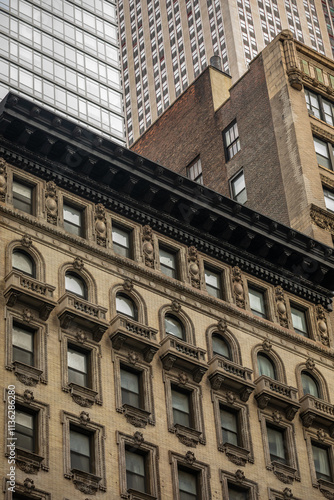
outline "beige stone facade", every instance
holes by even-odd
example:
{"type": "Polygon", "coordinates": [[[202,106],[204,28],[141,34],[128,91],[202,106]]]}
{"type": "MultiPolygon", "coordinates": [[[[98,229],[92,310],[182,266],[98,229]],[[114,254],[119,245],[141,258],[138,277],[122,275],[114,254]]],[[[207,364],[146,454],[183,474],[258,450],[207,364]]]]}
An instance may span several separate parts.
{"type": "Polygon", "coordinates": [[[0,424],[5,436],[1,462],[3,498],[62,500],[89,498],[148,500],[182,500],[188,488],[194,499],[202,500],[231,498],[237,493],[247,500],[322,499],[334,494],[333,313],[329,312],[331,300],[329,294],[333,276],[333,259],[321,245],[314,249],[306,237],[288,242],[283,225],[277,236],[249,210],[256,251],[246,242],[250,235],[244,216],[225,199],[225,208],[207,208],[207,216],[231,222],[222,232],[198,231],[187,212],[210,207],[203,192],[192,205],[181,177],[111,143],[99,142],[92,135],[80,135],[70,122],[56,122],[56,117],[26,101],[9,99],[1,115],[1,244],[2,375],[4,395],[0,424]],[[30,434],[18,420],[15,472],[15,497],[8,490],[10,424],[6,408],[13,404],[14,385],[16,410],[34,419],[33,441],[21,441],[30,434]],[[73,370],[68,351],[87,359],[86,382],[73,381],[73,370]],[[328,456],[328,477],[321,479],[313,458],[312,444],[328,456]],[[132,488],[131,456],[139,459],[145,479],[142,488],[132,488]],[[16,339],[19,330],[33,336],[32,358],[19,358],[32,352],[16,339]],[[317,383],[317,397],[303,392],[301,372],[317,383]],[[68,224],[68,206],[80,213],[82,222],[73,230],[68,224]],[[18,185],[30,188],[31,204],[20,205],[18,185]],[[226,435],[225,415],[233,416],[237,441],[226,435]],[[273,378],[259,372],[258,356],[275,369],[273,378]],[[81,468],[76,460],[75,438],[89,439],[89,446],[80,448],[81,468]],[[283,447],[274,459],[270,431],[282,439],[283,447]],[[137,392],[133,380],[137,379],[140,403],[128,404],[126,390],[137,392]],[[168,319],[183,328],[182,338],[170,333],[168,319]],[[305,331],[297,333],[296,314],[305,319],[305,331]],[[181,215],[167,214],[178,197],[181,215]],[[118,234],[129,235],[129,243],[120,250],[118,234]],[[277,256],[266,252],[268,241],[275,245],[277,256]],[[124,386],[124,372],[132,375],[132,385],[124,386]],[[233,240],[228,235],[234,224],[239,236],[233,240]],[[157,211],[157,203],[163,198],[166,207],[157,211]],[[188,420],[181,420],[177,409],[182,410],[188,420]],[[310,260],[315,269],[303,269],[310,260]],[[115,301],[125,298],[125,306],[115,301]]]}

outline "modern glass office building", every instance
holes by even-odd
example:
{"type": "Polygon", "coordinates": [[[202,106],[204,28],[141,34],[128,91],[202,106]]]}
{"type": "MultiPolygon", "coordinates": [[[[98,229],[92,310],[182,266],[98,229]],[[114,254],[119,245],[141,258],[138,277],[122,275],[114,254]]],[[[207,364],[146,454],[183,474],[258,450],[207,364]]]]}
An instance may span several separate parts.
{"type": "Polygon", "coordinates": [[[27,97],[48,106],[59,113],[92,129],[96,128],[105,135],[121,143],[125,143],[125,136],[119,56],[116,5],[114,0],[0,0],[0,100],[4,97],[9,90],[23,94],[27,97]]]}

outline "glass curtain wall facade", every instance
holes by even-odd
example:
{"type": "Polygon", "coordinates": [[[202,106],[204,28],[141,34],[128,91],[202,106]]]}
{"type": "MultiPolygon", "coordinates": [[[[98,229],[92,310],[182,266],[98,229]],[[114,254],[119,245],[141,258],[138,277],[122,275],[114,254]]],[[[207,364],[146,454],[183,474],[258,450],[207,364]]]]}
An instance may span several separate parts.
{"type": "Polygon", "coordinates": [[[97,129],[107,137],[121,143],[125,143],[125,135],[119,54],[116,0],[77,0],[73,1],[53,0],[0,0],[0,100],[11,90],[22,94],[38,103],[40,103],[76,122],[91,129],[97,129]]]}

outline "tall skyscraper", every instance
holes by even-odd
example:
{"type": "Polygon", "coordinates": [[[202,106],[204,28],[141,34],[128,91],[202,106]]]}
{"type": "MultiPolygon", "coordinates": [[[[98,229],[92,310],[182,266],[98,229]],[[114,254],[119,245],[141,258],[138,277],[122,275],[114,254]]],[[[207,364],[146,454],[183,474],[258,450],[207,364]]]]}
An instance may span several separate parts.
{"type": "Polygon", "coordinates": [[[0,95],[1,99],[11,90],[45,105],[70,119],[89,127],[118,142],[125,143],[125,136],[119,56],[116,4],[115,0],[78,0],[74,1],[46,0],[0,0],[0,95]]]}
{"type": "Polygon", "coordinates": [[[223,71],[230,74],[234,83],[247,71],[249,62],[282,30],[289,29],[297,40],[302,42],[328,57],[333,57],[334,45],[333,29],[334,25],[334,5],[332,0],[193,0],[132,0],[126,1],[118,0],[121,53],[124,84],[126,118],[129,144],[131,145],[170,104],[184,91],[209,63],[211,57],[215,54],[221,57],[223,71]]]}

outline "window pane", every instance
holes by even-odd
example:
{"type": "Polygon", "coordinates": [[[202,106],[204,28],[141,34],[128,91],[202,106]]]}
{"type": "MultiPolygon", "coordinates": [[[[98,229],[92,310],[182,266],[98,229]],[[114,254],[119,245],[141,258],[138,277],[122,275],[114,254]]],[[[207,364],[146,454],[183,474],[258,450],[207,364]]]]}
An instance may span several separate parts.
{"type": "Polygon", "coordinates": [[[77,469],[82,470],[86,472],[92,472],[91,452],[90,447],[90,436],[73,430],[70,430],[70,439],[71,461],[71,469],[77,469]]]}
{"type": "Polygon", "coordinates": [[[87,456],[91,455],[90,454],[90,441],[89,436],[75,431],[71,430],[70,436],[70,440],[71,450],[87,456]]]}
{"type": "Polygon", "coordinates": [[[332,477],[327,449],[312,444],[313,457],[317,478],[322,478],[327,480],[332,481],[332,477]]]}
{"type": "Polygon", "coordinates": [[[136,309],[134,304],[132,300],[129,298],[123,295],[118,294],[116,297],[116,312],[119,313],[123,314],[130,317],[134,319],[136,319],[136,309]]]}
{"type": "Polygon", "coordinates": [[[165,318],[165,328],[166,334],[171,334],[179,338],[180,339],[184,339],[184,331],[182,323],[176,318],[170,315],[166,315],[165,318]]]}
{"type": "Polygon", "coordinates": [[[190,427],[190,407],[189,394],[183,393],[172,389],[172,402],[173,412],[174,424],[180,424],[185,426],[190,427]]]}
{"type": "Polygon", "coordinates": [[[191,473],[180,469],[178,471],[179,486],[180,500],[192,500],[197,499],[197,478],[195,473],[191,473]]]}
{"type": "Polygon", "coordinates": [[[68,375],[69,383],[74,383],[86,387],[88,386],[88,363],[87,354],[79,352],[69,347],[68,350],[68,375]]]}
{"type": "Polygon", "coordinates": [[[247,200],[247,196],[245,182],[244,174],[242,171],[240,174],[231,181],[232,195],[233,199],[238,202],[244,204],[247,200]]]}
{"type": "Polygon", "coordinates": [[[229,499],[227,500],[248,500],[248,493],[246,490],[242,489],[239,488],[235,486],[229,485],[228,487],[229,499]]]}
{"type": "Polygon", "coordinates": [[[328,147],[326,143],[314,137],[314,145],[316,153],[318,164],[326,168],[331,169],[331,164],[329,156],[328,147]]]}
{"type": "Polygon", "coordinates": [[[296,332],[301,334],[304,336],[308,336],[307,325],[306,316],[305,311],[298,309],[295,308],[291,306],[291,315],[293,327],[296,332]]]}
{"type": "Polygon", "coordinates": [[[205,269],[205,279],[206,287],[208,294],[217,298],[221,298],[221,283],[220,274],[212,271],[206,268],[205,269]]]}
{"type": "Polygon", "coordinates": [[[66,273],[65,278],[65,287],[66,291],[71,292],[83,298],[86,298],[86,288],[84,283],[82,279],[78,276],[74,274],[66,273]]]}
{"type": "Polygon", "coordinates": [[[27,450],[31,452],[35,452],[34,439],[34,415],[24,412],[20,410],[16,410],[15,415],[16,419],[15,424],[15,436],[17,439],[16,444],[18,448],[22,448],[27,450]]]}
{"type": "Polygon", "coordinates": [[[250,307],[253,313],[259,316],[264,318],[266,316],[265,312],[264,299],[264,293],[260,291],[250,288],[249,289],[249,295],[250,307]]]}
{"type": "Polygon", "coordinates": [[[14,251],[12,255],[12,266],[13,268],[31,276],[35,275],[34,274],[34,263],[30,256],[29,257],[26,253],[19,251],[14,251]]]}
{"type": "Polygon", "coordinates": [[[160,267],[162,272],[166,275],[170,277],[176,278],[176,255],[173,253],[160,248],[159,250],[160,262],[160,267]]]}
{"type": "Polygon", "coordinates": [[[324,189],[324,196],[326,208],[331,211],[334,212],[334,192],[324,189]]]}
{"type": "Polygon", "coordinates": [[[284,432],[280,430],[269,427],[267,427],[267,431],[269,446],[270,456],[271,454],[271,460],[277,460],[284,463],[286,462],[284,442],[284,432]]]}
{"type": "Polygon", "coordinates": [[[271,360],[266,356],[262,354],[258,354],[257,358],[258,360],[258,364],[259,374],[260,376],[264,375],[269,377],[273,379],[276,379],[275,368],[271,360]]]}
{"type": "Polygon", "coordinates": [[[82,232],[82,212],[79,210],[73,207],[64,204],[63,208],[64,226],[65,230],[73,234],[78,235],[80,236],[82,232]]]}
{"type": "Polygon", "coordinates": [[[32,213],[32,188],[13,180],[13,203],[14,207],[23,211],[30,214],[32,213]]]}
{"type": "Polygon", "coordinates": [[[224,443],[230,443],[238,446],[238,435],[237,416],[235,413],[222,409],[220,411],[223,440],[224,443]]]}
{"type": "Polygon", "coordinates": [[[139,408],[141,407],[140,402],[140,374],[136,373],[123,369],[121,369],[121,382],[122,400],[122,404],[128,404],[135,407],[139,408]]]}
{"type": "Polygon", "coordinates": [[[318,398],[320,397],[317,382],[314,380],[312,376],[307,373],[303,372],[302,372],[301,376],[304,395],[309,394],[318,398]]]}
{"type": "Polygon", "coordinates": [[[133,489],[139,491],[146,492],[145,477],[145,457],[139,454],[131,452],[126,449],[126,469],[127,485],[127,489],[133,489]]]}
{"type": "Polygon", "coordinates": [[[130,237],[129,232],[119,228],[113,226],[112,233],[113,247],[114,251],[118,254],[126,257],[130,257],[130,237]]]}
{"type": "Polygon", "coordinates": [[[17,325],[13,325],[12,331],[13,353],[13,361],[18,361],[26,364],[33,367],[34,361],[34,332],[28,330],[24,328],[17,325]]]}
{"type": "Polygon", "coordinates": [[[216,335],[215,334],[212,338],[213,352],[214,356],[216,354],[221,355],[229,359],[230,359],[230,353],[229,348],[225,341],[220,336],[216,335]]]}

